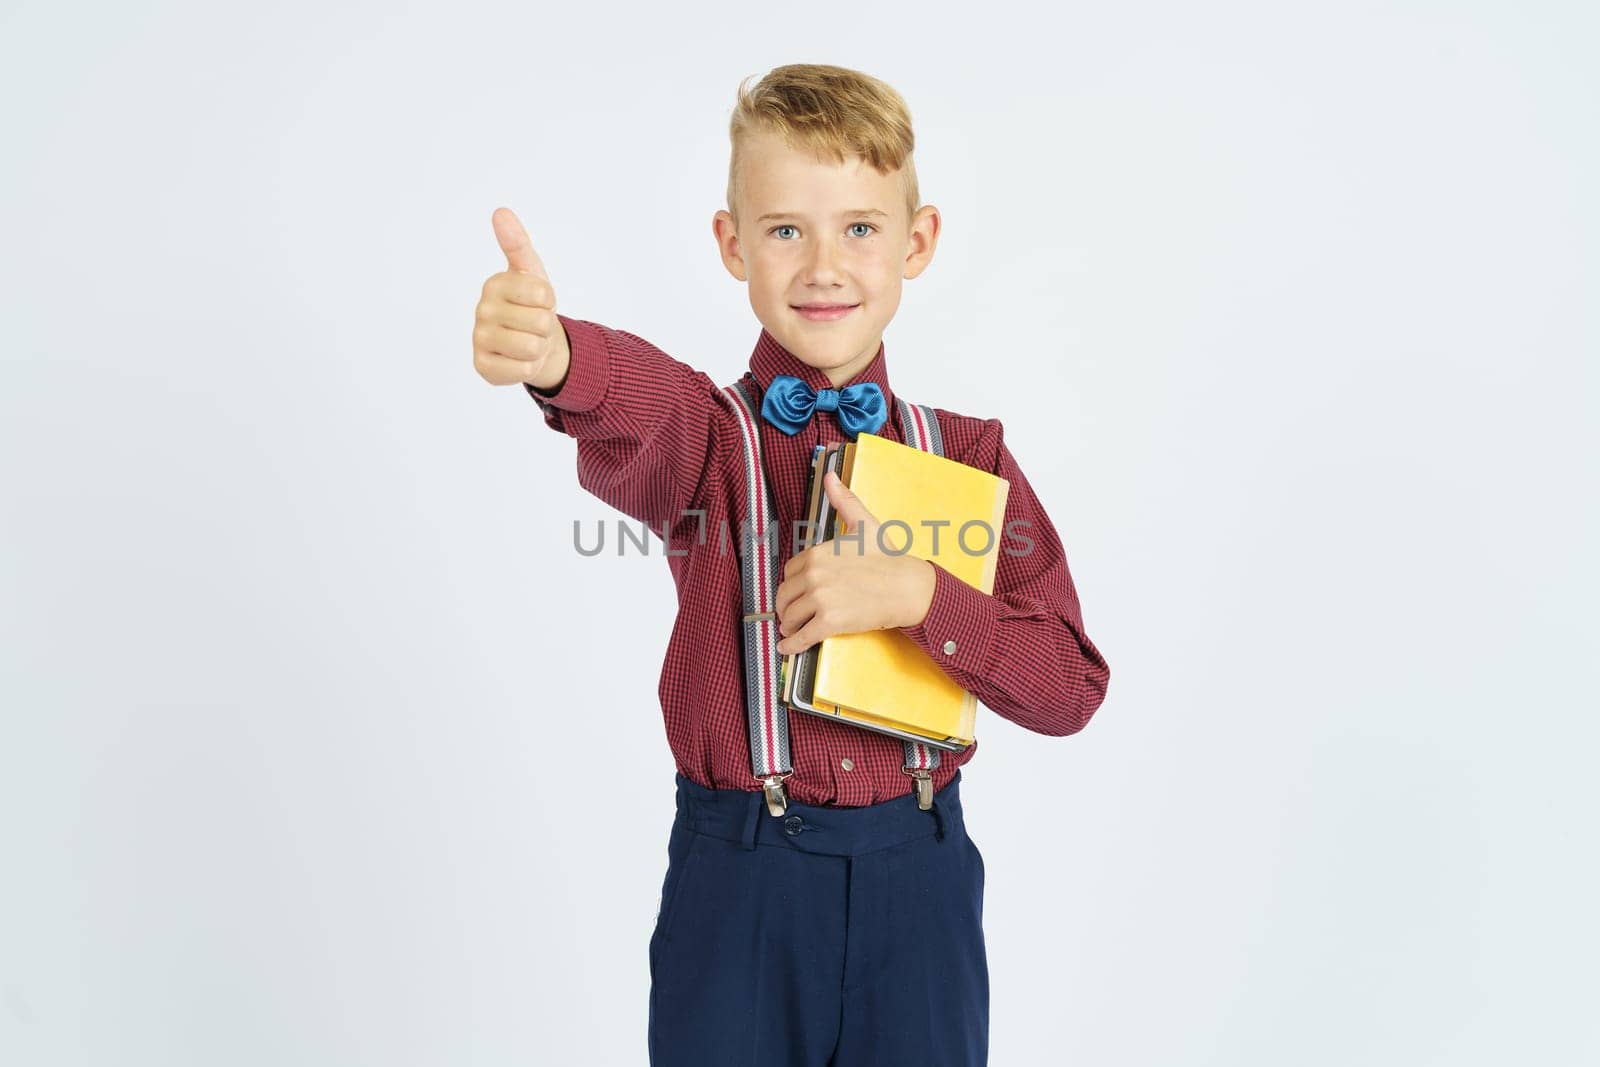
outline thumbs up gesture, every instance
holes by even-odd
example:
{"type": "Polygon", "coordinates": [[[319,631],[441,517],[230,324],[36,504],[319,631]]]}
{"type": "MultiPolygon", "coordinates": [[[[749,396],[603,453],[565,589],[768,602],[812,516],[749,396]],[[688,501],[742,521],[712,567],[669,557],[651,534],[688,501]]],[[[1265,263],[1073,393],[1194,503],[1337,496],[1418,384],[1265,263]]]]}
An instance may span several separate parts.
{"type": "Polygon", "coordinates": [[[824,491],[838,512],[842,529],[833,539],[809,547],[788,560],[774,600],[782,638],[776,648],[781,655],[801,652],[831,635],[921,624],[930,609],[936,580],[932,563],[909,554],[886,552],[904,544],[903,536],[880,536],[881,523],[831,470],[824,476],[824,491]]]}
{"type": "Polygon", "coordinates": [[[488,277],[477,305],[472,340],[474,369],[489,383],[499,385],[526,383],[545,392],[554,393],[565,380],[572,352],[564,329],[556,315],[554,290],[547,273],[518,217],[509,209],[499,208],[492,214],[492,224],[500,247],[507,260],[507,270],[488,277]]]}

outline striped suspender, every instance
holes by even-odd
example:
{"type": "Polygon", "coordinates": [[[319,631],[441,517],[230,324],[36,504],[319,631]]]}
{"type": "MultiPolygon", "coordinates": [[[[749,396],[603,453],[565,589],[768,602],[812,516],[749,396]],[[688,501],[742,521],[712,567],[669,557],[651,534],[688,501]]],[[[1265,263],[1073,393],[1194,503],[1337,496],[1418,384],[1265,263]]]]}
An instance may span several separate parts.
{"type": "MultiPolygon", "coordinates": [[[[927,405],[913,404],[897,396],[895,400],[899,411],[907,445],[942,456],[944,452],[942,437],[933,409],[927,405]]],[[[904,741],[905,756],[903,771],[914,778],[919,807],[925,810],[931,808],[933,793],[930,771],[939,766],[940,750],[915,742],[904,741]]]]}
{"type": "Polygon", "coordinates": [[[754,776],[763,782],[770,813],[779,816],[787,809],[782,781],[792,774],[787,713],[778,688],[779,632],[775,606],[778,566],[777,514],[761,460],[758,410],[742,382],[723,388],[738,420],[744,460],[747,505],[739,536],[743,603],[744,682],[747,700],[747,719],[754,776]]]}
{"type": "MultiPolygon", "coordinates": [[[[788,709],[782,702],[777,679],[780,657],[776,647],[780,637],[775,609],[779,550],[777,513],[761,460],[758,406],[742,379],[720,391],[738,419],[744,461],[747,505],[740,536],[743,607],[743,642],[747,719],[754,777],[762,782],[770,814],[782,815],[788,805],[782,782],[793,773],[788,736],[788,709]]],[[[943,440],[932,408],[895,397],[908,445],[943,456],[943,440]]],[[[903,772],[914,778],[919,806],[926,811],[932,804],[931,771],[939,766],[940,750],[905,740],[903,772]]]]}

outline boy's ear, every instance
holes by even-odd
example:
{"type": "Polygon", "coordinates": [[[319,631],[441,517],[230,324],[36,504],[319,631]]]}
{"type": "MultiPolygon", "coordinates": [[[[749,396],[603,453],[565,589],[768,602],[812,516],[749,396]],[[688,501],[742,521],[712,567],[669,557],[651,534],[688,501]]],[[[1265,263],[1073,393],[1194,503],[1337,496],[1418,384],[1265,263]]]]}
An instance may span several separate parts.
{"type": "Polygon", "coordinates": [[[912,218],[908,239],[908,251],[903,272],[904,279],[915,279],[927,266],[933,256],[942,224],[942,219],[936,207],[930,204],[925,204],[919,208],[912,218]]]}
{"type": "Polygon", "coordinates": [[[713,217],[713,231],[718,244],[719,253],[725,266],[733,277],[740,281],[747,281],[747,271],[740,251],[737,231],[732,214],[726,210],[718,210],[713,217]]]}

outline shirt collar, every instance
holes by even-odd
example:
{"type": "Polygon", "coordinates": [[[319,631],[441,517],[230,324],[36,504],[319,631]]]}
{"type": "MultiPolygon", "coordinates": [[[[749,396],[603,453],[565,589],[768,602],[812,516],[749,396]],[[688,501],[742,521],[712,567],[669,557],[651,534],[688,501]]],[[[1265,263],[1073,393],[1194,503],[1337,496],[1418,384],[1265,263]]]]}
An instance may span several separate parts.
{"type": "MultiPolygon", "coordinates": [[[[776,375],[787,374],[799,378],[815,390],[833,387],[823,371],[804,362],[788,350],[763,326],[750,359],[749,368],[764,395],[776,375]]],[[[896,409],[892,390],[889,385],[884,341],[880,340],[878,350],[870,363],[848,381],[837,387],[842,389],[849,385],[865,382],[876,383],[882,391],[891,422],[896,409]]]]}

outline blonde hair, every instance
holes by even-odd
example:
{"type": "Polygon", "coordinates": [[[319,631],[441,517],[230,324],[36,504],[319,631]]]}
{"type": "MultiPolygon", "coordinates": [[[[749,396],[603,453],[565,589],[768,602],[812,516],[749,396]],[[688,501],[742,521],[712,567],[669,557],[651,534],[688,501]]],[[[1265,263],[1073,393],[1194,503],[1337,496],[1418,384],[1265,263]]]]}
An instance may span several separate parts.
{"type": "Polygon", "coordinates": [[[843,164],[848,156],[859,156],[881,174],[899,169],[909,222],[920,205],[917,179],[913,159],[914,139],[910,111],[900,94],[881,80],[855,70],[827,64],[788,64],[771,69],[752,89],[746,89],[747,77],[740,84],[730,123],[731,152],[727,193],[728,209],[737,225],[739,170],[744,139],[759,130],[777,132],[791,149],[811,151],[817,158],[843,164]]]}

